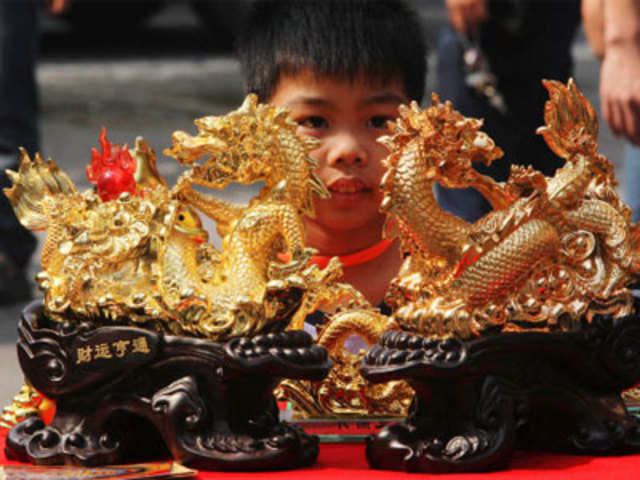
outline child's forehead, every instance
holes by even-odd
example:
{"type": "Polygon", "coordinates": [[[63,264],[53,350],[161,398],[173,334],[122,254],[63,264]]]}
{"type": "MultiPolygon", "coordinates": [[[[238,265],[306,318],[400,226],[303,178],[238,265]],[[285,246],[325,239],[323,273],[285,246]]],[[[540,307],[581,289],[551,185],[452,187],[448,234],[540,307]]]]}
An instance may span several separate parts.
{"type": "Polygon", "coordinates": [[[397,77],[386,79],[379,76],[360,74],[353,78],[338,76],[318,74],[309,70],[306,70],[294,73],[282,73],[276,83],[271,101],[285,98],[289,99],[293,96],[298,95],[302,97],[309,96],[319,97],[347,95],[352,97],[381,99],[385,103],[408,103],[408,98],[402,80],[397,77]]]}

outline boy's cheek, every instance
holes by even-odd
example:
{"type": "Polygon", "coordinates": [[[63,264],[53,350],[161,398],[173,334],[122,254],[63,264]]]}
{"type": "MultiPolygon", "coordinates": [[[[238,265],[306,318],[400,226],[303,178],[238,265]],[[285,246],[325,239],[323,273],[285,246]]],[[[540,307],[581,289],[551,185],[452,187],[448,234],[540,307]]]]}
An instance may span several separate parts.
{"type": "Polygon", "coordinates": [[[380,180],[386,171],[386,167],[384,165],[383,161],[386,155],[380,155],[373,158],[371,162],[371,166],[372,170],[376,172],[374,176],[380,180]]]}

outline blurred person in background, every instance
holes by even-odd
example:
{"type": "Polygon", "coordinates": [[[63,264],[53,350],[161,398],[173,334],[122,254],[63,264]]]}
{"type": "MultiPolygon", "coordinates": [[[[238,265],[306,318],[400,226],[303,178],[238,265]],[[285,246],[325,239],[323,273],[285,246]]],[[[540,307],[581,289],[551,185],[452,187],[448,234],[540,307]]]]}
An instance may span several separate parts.
{"type": "MultiPolygon", "coordinates": [[[[499,181],[508,179],[511,164],[530,165],[550,176],[564,163],[548,149],[541,136],[535,134],[536,128],[544,123],[543,111],[548,95],[540,80],[547,78],[566,82],[572,71],[571,45],[580,21],[580,0],[446,0],[449,22],[438,38],[437,90],[443,100],[451,100],[454,107],[464,115],[484,119],[483,129],[506,153],[490,167],[475,165],[479,171],[499,181]]],[[[491,210],[489,203],[474,189],[446,189],[436,184],[436,195],[443,208],[469,221],[474,221],[491,210]]]]}
{"type": "Polygon", "coordinates": [[[640,0],[583,0],[582,10],[585,32],[593,51],[602,61],[600,76],[600,97],[602,114],[613,133],[627,140],[624,155],[625,200],[631,208],[633,221],[640,221],[640,0]]]}
{"type": "MultiPolygon", "coordinates": [[[[0,0],[0,187],[5,188],[11,185],[4,171],[8,169],[16,170],[18,163],[18,147],[25,147],[32,156],[39,149],[38,120],[38,99],[35,75],[35,66],[38,48],[38,36],[37,11],[43,0],[0,0]]],[[[29,260],[37,245],[37,239],[19,223],[5,195],[0,195],[0,305],[13,303],[26,300],[31,297],[31,287],[26,275],[29,260]]],[[[52,13],[61,13],[70,0],[48,0],[44,2],[52,13]]]]}

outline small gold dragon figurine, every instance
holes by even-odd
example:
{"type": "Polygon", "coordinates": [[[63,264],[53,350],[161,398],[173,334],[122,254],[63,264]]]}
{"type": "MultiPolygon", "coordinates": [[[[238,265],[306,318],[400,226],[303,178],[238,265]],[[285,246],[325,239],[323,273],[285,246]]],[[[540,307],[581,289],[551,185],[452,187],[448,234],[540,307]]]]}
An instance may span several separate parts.
{"type": "Polygon", "coordinates": [[[442,105],[435,94],[430,106],[422,110],[415,104],[400,109],[400,117],[391,124],[391,134],[379,140],[391,150],[386,160],[388,171],[381,182],[385,196],[382,205],[394,233],[400,236],[403,249],[409,256],[392,285],[389,301],[395,308],[393,318],[402,329],[434,337],[474,338],[491,332],[528,330],[563,331],[577,328],[581,318],[591,319],[594,314],[607,313],[619,318],[632,312],[633,304],[629,284],[636,280],[640,270],[637,241],[639,227],[630,225],[630,212],[616,194],[612,163],[597,153],[598,123],[593,109],[571,80],[565,85],[555,81],[544,81],[551,96],[545,107],[545,126],[538,129],[551,149],[567,162],[553,177],[547,178],[531,168],[514,167],[506,184],[497,183],[470,168],[473,161],[489,163],[503,154],[487,135],[479,131],[482,121],[464,117],[448,103],[442,105]],[[454,188],[474,187],[488,199],[495,210],[473,224],[441,210],[430,189],[433,181],[454,188]]]}
{"type": "Polygon", "coordinates": [[[45,314],[58,321],[89,319],[100,323],[133,324],[161,331],[224,341],[234,337],[256,334],[291,310],[291,292],[305,293],[308,283],[319,289],[333,281],[340,266],[333,261],[330,272],[306,266],[310,251],[304,247],[304,231],[301,213],[312,213],[312,193],[327,195],[325,187],[313,174],[314,163],[308,155],[314,140],[298,137],[286,110],[258,104],[255,96],[249,96],[241,108],[222,117],[206,117],[196,122],[202,132],[194,138],[177,131],[170,154],[191,167],[171,189],[155,168],[155,154],[141,138],[132,152],[114,147],[101,135],[102,153],[95,152],[87,175],[97,188],[82,194],[52,160],[45,162],[37,154],[33,161],[23,152],[18,172],[8,172],[13,184],[6,192],[20,221],[29,229],[48,231],[42,255],[42,272],[36,277],[44,294],[45,314]],[[235,205],[195,191],[192,183],[220,189],[232,182],[249,183],[265,181],[263,192],[246,206],[235,205]],[[224,238],[222,252],[209,245],[197,209],[217,221],[224,238]],[[285,263],[277,257],[278,252],[291,252],[291,260],[285,263]],[[195,160],[205,154],[209,155],[204,166],[196,165],[195,160]]]}
{"type": "Polygon", "coordinates": [[[375,345],[386,331],[399,329],[388,317],[365,305],[358,306],[350,305],[328,317],[326,323],[320,327],[317,343],[329,352],[333,365],[327,377],[319,381],[297,380],[288,379],[283,381],[276,392],[277,396],[292,402],[295,416],[302,418],[398,417],[406,414],[414,392],[405,381],[391,381],[386,383],[374,384],[367,381],[359,374],[362,360],[367,351],[362,349],[358,352],[349,351],[344,342],[352,335],[357,335],[365,341],[368,346],[375,345]]]}
{"type": "Polygon", "coordinates": [[[50,420],[55,409],[55,404],[50,400],[43,396],[28,384],[23,384],[19,392],[13,399],[12,403],[4,408],[0,416],[0,429],[9,429],[29,417],[36,416],[50,420]]]}

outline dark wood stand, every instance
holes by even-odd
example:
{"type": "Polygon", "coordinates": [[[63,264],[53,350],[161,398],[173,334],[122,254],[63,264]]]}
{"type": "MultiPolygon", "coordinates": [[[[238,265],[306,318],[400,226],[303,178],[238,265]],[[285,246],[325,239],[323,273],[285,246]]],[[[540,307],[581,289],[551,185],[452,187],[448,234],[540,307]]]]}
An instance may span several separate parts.
{"type": "Polygon", "coordinates": [[[279,422],[277,406],[272,391],[281,378],[322,379],[331,367],[326,351],[313,343],[309,335],[301,331],[282,331],[287,322],[278,323],[271,332],[221,343],[183,337],[158,334],[145,329],[126,327],[95,327],[89,323],[63,324],[50,322],[43,314],[41,303],[36,302],[25,308],[19,326],[18,357],[27,381],[46,396],[56,401],[56,412],[52,423],[46,427],[40,419],[30,418],[15,426],[8,435],[6,449],[7,457],[42,464],[98,465],[124,463],[170,457],[197,468],[212,470],[272,470],[296,468],[311,465],[318,456],[318,439],[289,424],[279,422]]]}
{"type": "Polygon", "coordinates": [[[376,435],[367,438],[366,455],[371,468],[433,473],[494,470],[506,467],[515,449],[531,449],[578,454],[613,455],[640,452],[640,422],[627,412],[618,392],[640,382],[640,319],[636,315],[615,320],[601,315],[577,332],[565,333],[524,332],[499,334],[467,342],[452,339],[440,340],[411,335],[404,332],[388,332],[364,359],[363,374],[369,381],[380,382],[405,378],[416,391],[410,412],[404,421],[384,428],[376,435]]]}

